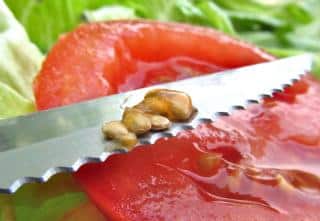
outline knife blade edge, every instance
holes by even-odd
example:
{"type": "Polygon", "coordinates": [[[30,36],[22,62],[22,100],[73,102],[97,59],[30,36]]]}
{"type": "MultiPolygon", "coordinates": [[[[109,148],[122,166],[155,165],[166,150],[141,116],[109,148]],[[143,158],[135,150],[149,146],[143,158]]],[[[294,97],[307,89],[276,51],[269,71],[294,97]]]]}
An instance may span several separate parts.
{"type": "MultiPolygon", "coordinates": [[[[196,127],[199,123],[207,122],[211,122],[217,117],[221,115],[229,115],[235,110],[241,109],[245,109],[249,104],[254,103],[258,103],[262,101],[266,96],[271,96],[276,91],[282,90],[285,87],[289,85],[293,82],[298,80],[303,74],[296,74],[295,77],[291,78],[286,81],[281,82],[281,85],[277,85],[275,88],[271,88],[255,96],[249,97],[245,101],[240,103],[236,103],[227,110],[221,111],[213,111],[214,113],[209,114],[200,112],[194,119],[186,124],[176,124],[172,130],[161,132],[147,134],[140,139],[142,144],[148,144],[156,142],[160,137],[166,137],[175,136],[179,131],[187,129],[192,129],[196,127]]],[[[52,167],[47,170],[39,177],[24,177],[17,179],[13,182],[6,188],[0,188],[0,192],[8,193],[12,193],[16,191],[19,187],[26,183],[33,182],[45,182],[52,176],[57,173],[64,172],[72,172],[76,171],[84,164],[91,162],[102,162],[106,160],[111,155],[119,152],[118,148],[113,150],[103,151],[99,154],[95,156],[86,156],[76,159],[72,165],[66,166],[52,167]]],[[[96,134],[98,128],[96,127],[92,127],[96,134]]],[[[152,88],[163,88],[163,86],[155,86],[152,88]]],[[[176,89],[175,84],[170,84],[172,85],[172,89],[176,89]]],[[[251,67],[245,67],[240,69],[245,71],[245,69],[251,67]]],[[[145,91],[149,90],[151,88],[146,88],[142,90],[145,91]]],[[[229,70],[228,73],[232,72],[232,70],[229,70]]],[[[303,58],[307,59],[307,55],[303,58]]]]}

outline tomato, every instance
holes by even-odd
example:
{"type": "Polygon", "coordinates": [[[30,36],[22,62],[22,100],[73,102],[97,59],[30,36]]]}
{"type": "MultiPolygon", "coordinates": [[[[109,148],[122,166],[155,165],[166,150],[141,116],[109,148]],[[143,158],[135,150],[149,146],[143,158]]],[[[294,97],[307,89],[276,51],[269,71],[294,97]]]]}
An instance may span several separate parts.
{"type": "Polygon", "coordinates": [[[145,147],[138,147],[128,154],[112,156],[106,162],[99,164],[89,164],[82,167],[74,176],[93,201],[110,220],[257,220],[319,220],[320,192],[319,166],[320,154],[320,98],[320,84],[309,76],[284,92],[295,98],[286,100],[282,95],[265,101],[262,105],[252,105],[247,111],[240,111],[229,117],[224,117],[211,124],[203,124],[191,131],[181,132],[177,137],[161,139],[156,144],[145,147]],[[208,160],[207,154],[220,158],[213,164],[203,163],[203,159],[208,160]]]}
{"type": "Polygon", "coordinates": [[[223,34],[211,29],[180,24],[145,21],[120,21],[82,25],[74,31],[62,37],[49,53],[34,83],[34,89],[37,108],[41,110],[120,92],[163,82],[189,77],[203,73],[214,72],[221,70],[265,61],[273,58],[259,49],[245,43],[236,40],[223,34]]]}

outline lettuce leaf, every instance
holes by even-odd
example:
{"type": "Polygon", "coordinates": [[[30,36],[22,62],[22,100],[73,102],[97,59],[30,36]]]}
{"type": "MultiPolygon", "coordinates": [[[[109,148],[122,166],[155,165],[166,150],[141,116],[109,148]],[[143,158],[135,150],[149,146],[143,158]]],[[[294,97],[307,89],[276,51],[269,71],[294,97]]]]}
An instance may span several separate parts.
{"type": "Polygon", "coordinates": [[[121,6],[106,6],[96,10],[86,10],[84,13],[84,17],[87,21],[92,22],[96,22],[109,20],[120,19],[133,19],[137,18],[137,16],[135,12],[132,8],[121,6]]]}
{"type": "Polygon", "coordinates": [[[230,19],[229,18],[228,14],[214,3],[212,2],[204,1],[197,5],[203,14],[204,17],[206,17],[211,26],[215,27],[220,30],[228,34],[234,35],[235,31],[230,19]]]}
{"type": "Polygon", "coordinates": [[[9,86],[1,82],[0,83],[0,120],[5,118],[17,116],[32,112],[35,110],[34,104],[32,100],[29,100],[18,93],[9,86]]]}
{"type": "Polygon", "coordinates": [[[31,39],[43,52],[47,52],[57,40],[60,35],[73,29],[77,24],[87,21],[98,21],[114,19],[120,19],[143,18],[167,21],[179,21],[210,26],[232,34],[232,27],[226,13],[218,7],[217,8],[213,2],[207,1],[179,0],[166,1],[168,0],[75,0],[5,0],[6,3],[26,29],[31,39]]]}
{"type": "Polygon", "coordinates": [[[88,199],[75,182],[72,175],[64,173],[66,174],[59,174],[50,179],[50,182],[40,184],[38,183],[27,184],[20,188],[16,193],[12,195],[0,194],[0,221],[24,221],[28,220],[37,221],[56,221],[61,219],[65,214],[86,203],[88,203],[88,199]]]}
{"type": "Polygon", "coordinates": [[[0,119],[25,114],[34,111],[32,84],[35,75],[38,71],[42,61],[43,57],[41,53],[33,43],[31,43],[24,29],[13,16],[2,0],[0,0],[0,119]]]}
{"type": "MultiPolygon", "coordinates": [[[[89,22],[110,20],[115,19],[125,19],[142,18],[166,21],[176,21],[207,26],[215,28],[229,34],[236,35],[267,49],[270,48],[277,49],[272,51],[297,50],[301,51],[312,52],[318,57],[320,36],[319,31],[320,13],[320,1],[316,0],[311,0],[299,1],[293,0],[277,1],[255,0],[174,0],[61,0],[5,0],[8,5],[18,19],[25,27],[32,41],[36,43],[44,52],[48,51],[61,34],[71,30],[79,23],[89,21],[89,22]],[[307,37],[305,33],[309,33],[307,37]]],[[[0,30],[3,25],[0,20],[0,30]]]]}
{"type": "Polygon", "coordinates": [[[248,4],[240,5],[230,3],[236,0],[226,1],[218,0],[220,4],[226,7],[234,25],[240,36],[244,39],[262,47],[272,54],[279,57],[284,57],[304,53],[313,53],[315,60],[315,65],[313,71],[314,74],[320,78],[320,13],[320,1],[316,0],[296,1],[292,0],[282,1],[275,5],[268,5],[252,0],[241,0],[241,2],[245,2],[248,4]],[[273,10],[272,10],[268,7],[273,7],[273,10]]]}
{"type": "Polygon", "coordinates": [[[16,17],[22,24],[25,28],[30,38],[43,52],[47,52],[57,40],[60,35],[73,29],[77,25],[82,22],[84,22],[83,13],[85,10],[96,9],[105,5],[114,4],[121,2],[121,0],[40,0],[4,0],[16,17]]]}
{"type": "Polygon", "coordinates": [[[31,216],[33,221],[55,221],[60,219],[65,213],[74,208],[87,201],[86,196],[82,193],[78,192],[74,193],[70,192],[72,193],[67,193],[56,196],[49,198],[45,201],[39,206],[35,207],[25,204],[16,206],[15,211],[16,217],[16,221],[24,221],[29,220],[31,216]]]}

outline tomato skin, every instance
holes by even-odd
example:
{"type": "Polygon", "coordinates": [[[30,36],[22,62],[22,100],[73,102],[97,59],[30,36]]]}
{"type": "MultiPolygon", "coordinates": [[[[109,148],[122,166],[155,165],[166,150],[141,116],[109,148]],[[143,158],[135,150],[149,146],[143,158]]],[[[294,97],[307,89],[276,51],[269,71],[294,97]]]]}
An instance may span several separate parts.
{"type": "Polygon", "coordinates": [[[222,70],[226,68],[230,68],[267,61],[273,58],[254,46],[241,42],[211,29],[181,24],[146,21],[117,21],[82,25],[74,31],[62,37],[49,53],[34,83],[34,89],[38,111],[77,102],[150,85],[159,82],[157,75],[165,76],[169,81],[182,78],[179,70],[175,70],[178,64],[172,63],[172,59],[178,59],[178,62],[183,63],[183,67],[189,68],[197,74],[222,70]],[[140,71],[147,68],[147,71],[140,71]]]}

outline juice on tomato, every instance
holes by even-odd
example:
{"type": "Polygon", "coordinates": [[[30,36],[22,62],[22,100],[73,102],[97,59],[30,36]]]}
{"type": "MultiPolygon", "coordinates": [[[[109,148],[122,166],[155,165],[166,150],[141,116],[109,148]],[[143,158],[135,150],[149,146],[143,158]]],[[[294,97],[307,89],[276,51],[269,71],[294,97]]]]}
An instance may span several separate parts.
{"type": "Polygon", "coordinates": [[[319,220],[320,192],[319,164],[320,154],[320,122],[317,117],[320,112],[320,84],[309,76],[271,99],[267,99],[262,105],[253,105],[244,111],[239,111],[228,117],[223,117],[211,124],[203,124],[191,131],[181,132],[177,137],[161,139],[155,145],[137,148],[127,155],[121,155],[113,156],[102,164],[92,164],[84,166],[75,176],[78,181],[103,213],[112,220],[214,220],[213,217],[218,220],[269,220],[319,220]]]}

